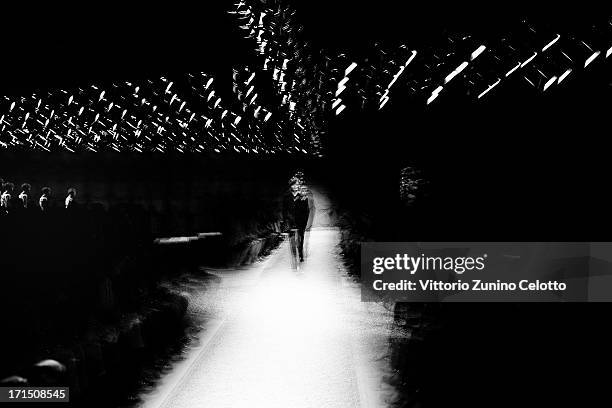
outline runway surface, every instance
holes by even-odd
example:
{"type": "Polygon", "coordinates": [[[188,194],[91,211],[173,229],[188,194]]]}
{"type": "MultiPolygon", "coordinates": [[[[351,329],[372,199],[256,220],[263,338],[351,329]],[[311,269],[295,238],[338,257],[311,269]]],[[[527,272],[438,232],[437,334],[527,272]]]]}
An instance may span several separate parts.
{"type": "Polygon", "coordinates": [[[333,228],[315,228],[308,235],[307,260],[298,271],[290,268],[288,242],[284,243],[265,260],[246,269],[210,271],[216,276],[217,282],[191,297],[197,312],[207,316],[197,346],[188,351],[187,357],[164,377],[153,391],[143,396],[143,407],[156,408],[208,407],[212,408],[233,407],[299,408],[304,407],[384,407],[393,396],[393,390],[382,381],[388,370],[389,338],[392,331],[392,314],[379,304],[361,302],[359,286],[345,274],[337,250],[339,231],[333,228]]]}

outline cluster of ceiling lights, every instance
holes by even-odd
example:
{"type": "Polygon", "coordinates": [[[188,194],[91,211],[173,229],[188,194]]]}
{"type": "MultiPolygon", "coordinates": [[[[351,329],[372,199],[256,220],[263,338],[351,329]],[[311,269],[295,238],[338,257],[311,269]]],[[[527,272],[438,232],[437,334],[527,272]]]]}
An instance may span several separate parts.
{"type": "MultiPolygon", "coordinates": [[[[608,64],[612,51],[612,19],[602,24],[590,27],[589,31],[578,34],[537,29],[527,21],[519,22],[509,35],[502,38],[476,38],[470,35],[456,34],[446,35],[441,40],[432,39],[431,46],[423,49],[411,49],[405,45],[389,47],[377,43],[363,61],[356,61],[360,68],[354,73],[358,87],[341,102],[347,106],[349,97],[353,99],[354,104],[363,108],[369,106],[381,111],[390,101],[392,95],[400,95],[404,100],[408,98],[424,106],[435,105],[438,98],[446,93],[467,97],[468,101],[479,101],[489,97],[504,84],[520,84],[539,93],[546,93],[557,87],[561,87],[573,78],[587,73],[601,64],[608,64]]],[[[337,76],[338,87],[347,79],[337,76]]],[[[334,101],[336,106],[340,103],[339,98],[334,101]]],[[[517,89],[511,85],[509,89],[517,89]]]]}
{"type": "Polygon", "coordinates": [[[288,146],[286,139],[281,141],[276,138],[275,124],[270,120],[273,112],[255,103],[256,99],[249,95],[240,99],[250,98],[248,102],[239,104],[234,100],[225,102],[216,90],[214,78],[206,73],[185,75],[173,81],[165,77],[137,82],[126,81],[114,83],[104,88],[94,85],[71,90],[59,89],[22,97],[4,97],[0,104],[0,146],[50,151],[63,150],[74,152],[112,150],[118,152],[223,152],[271,154],[295,150],[294,145],[288,146]]]}
{"type": "Polygon", "coordinates": [[[612,53],[612,20],[581,35],[547,30],[540,31],[524,21],[507,36],[500,39],[476,38],[469,35],[451,34],[431,41],[431,45],[420,50],[404,45],[389,47],[376,43],[367,58],[353,58],[343,53],[334,54],[313,50],[295,16],[295,11],[280,0],[241,0],[230,9],[247,41],[252,43],[257,62],[252,65],[233,68],[233,94],[224,101],[215,88],[215,78],[205,73],[189,74],[172,80],[165,77],[136,82],[122,81],[103,87],[94,85],[70,90],[53,90],[22,97],[4,97],[0,102],[0,147],[27,148],[46,151],[65,150],[72,152],[113,150],[119,152],[223,152],[259,154],[292,153],[319,155],[329,119],[353,108],[383,110],[396,94],[422,102],[423,106],[434,104],[444,93],[462,94],[475,101],[485,99],[506,83],[517,80],[540,92],[548,92],[601,63],[607,63],[612,53]]]}

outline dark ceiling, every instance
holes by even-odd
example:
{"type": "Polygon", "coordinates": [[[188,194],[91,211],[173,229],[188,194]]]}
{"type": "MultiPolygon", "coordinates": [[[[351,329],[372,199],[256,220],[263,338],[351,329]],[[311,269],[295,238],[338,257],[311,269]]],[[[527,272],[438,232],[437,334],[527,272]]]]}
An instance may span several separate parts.
{"type": "Polygon", "coordinates": [[[27,92],[39,87],[76,85],[85,82],[144,78],[171,72],[220,71],[249,55],[240,48],[245,46],[230,16],[225,12],[221,1],[206,3],[206,7],[173,2],[162,5],[158,2],[149,2],[146,6],[127,2],[122,5],[105,2],[86,1],[77,6],[58,3],[46,6],[20,5],[4,13],[0,31],[2,42],[2,74],[0,80],[0,89],[4,93],[27,92]]]}

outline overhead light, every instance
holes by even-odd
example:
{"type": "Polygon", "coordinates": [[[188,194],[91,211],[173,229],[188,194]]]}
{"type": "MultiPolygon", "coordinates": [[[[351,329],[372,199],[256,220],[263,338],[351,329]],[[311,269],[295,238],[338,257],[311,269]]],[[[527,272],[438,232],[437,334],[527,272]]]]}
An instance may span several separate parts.
{"type": "Polygon", "coordinates": [[[464,61],[453,71],[446,77],[444,82],[445,84],[447,83],[460,73],[468,66],[468,62],[466,61],[464,61]]]}
{"type": "Polygon", "coordinates": [[[520,67],[521,63],[519,63],[521,62],[517,63],[517,65],[507,72],[505,75],[507,78],[510,75],[520,67]]]}
{"type": "Polygon", "coordinates": [[[429,104],[435,100],[443,89],[443,87],[442,86],[438,86],[432,93],[430,97],[428,98],[427,103],[428,104],[429,104]]]}
{"type": "Polygon", "coordinates": [[[557,78],[556,76],[552,76],[545,84],[543,90],[545,91],[554,83],[557,78]]]}
{"type": "Polygon", "coordinates": [[[567,69],[558,79],[558,84],[560,84],[572,71],[572,69],[567,69]]]}
{"type": "Polygon", "coordinates": [[[382,102],[379,107],[379,110],[383,108],[387,103],[390,99],[387,95],[382,102]]]}
{"type": "Polygon", "coordinates": [[[409,58],[405,64],[405,66],[408,66],[410,64],[417,54],[417,52],[418,51],[414,50],[413,49],[412,54],[409,58]]]}
{"type": "Polygon", "coordinates": [[[357,67],[357,63],[353,62],[349,65],[350,66],[346,68],[345,72],[345,76],[347,76],[357,67]]]}
{"type": "Polygon", "coordinates": [[[435,93],[431,93],[433,94],[428,98],[427,103],[428,104],[429,104],[435,100],[438,96],[440,94],[435,93]]]}
{"type": "Polygon", "coordinates": [[[472,52],[471,57],[472,62],[475,58],[476,58],[486,50],[486,46],[482,45],[480,45],[476,50],[472,52]]]}
{"type": "Polygon", "coordinates": [[[477,98],[480,99],[501,82],[501,79],[498,79],[497,81],[488,87],[480,94],[479,94],[477,98]]]}
{"type": "Polygon", "coordinates": [[[379,100],[379,102],[383,102],[381,101],[387,97],[389,93],[389,89],[386,89],[385,91],[379,100]]]}
{"type": "Polygon", "coordinates": [[[599,56],[601,52],[599,51],[595,51],[585,62],[584,66],[585,68],[594,60],[599,56]]]}
{"type": "Polygon", "coordinates": [[[551,41],[542,48],[542,52],[544,52],[557,42],[560,38],[560,36],[558,33],[557,36],[551,41]]]}
{"type": "Polygon", "coordinates": [[[523,62],[523,63],[519,66],[524,67],[529,63],[537,56],[537,52],[533,52],[535,53],[529,58],[523,62]]]}

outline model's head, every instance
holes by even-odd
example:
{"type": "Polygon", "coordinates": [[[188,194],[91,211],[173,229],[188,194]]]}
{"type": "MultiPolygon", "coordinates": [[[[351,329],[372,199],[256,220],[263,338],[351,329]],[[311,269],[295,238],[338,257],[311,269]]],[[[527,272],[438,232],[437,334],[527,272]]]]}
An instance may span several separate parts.
{"type": "Polygon", "coordinates": [[[2,190],[5,192],[11,193],[14,189],[14,184],[10,182],[5,182],[7,183],[4,183],[2,190]]]}

